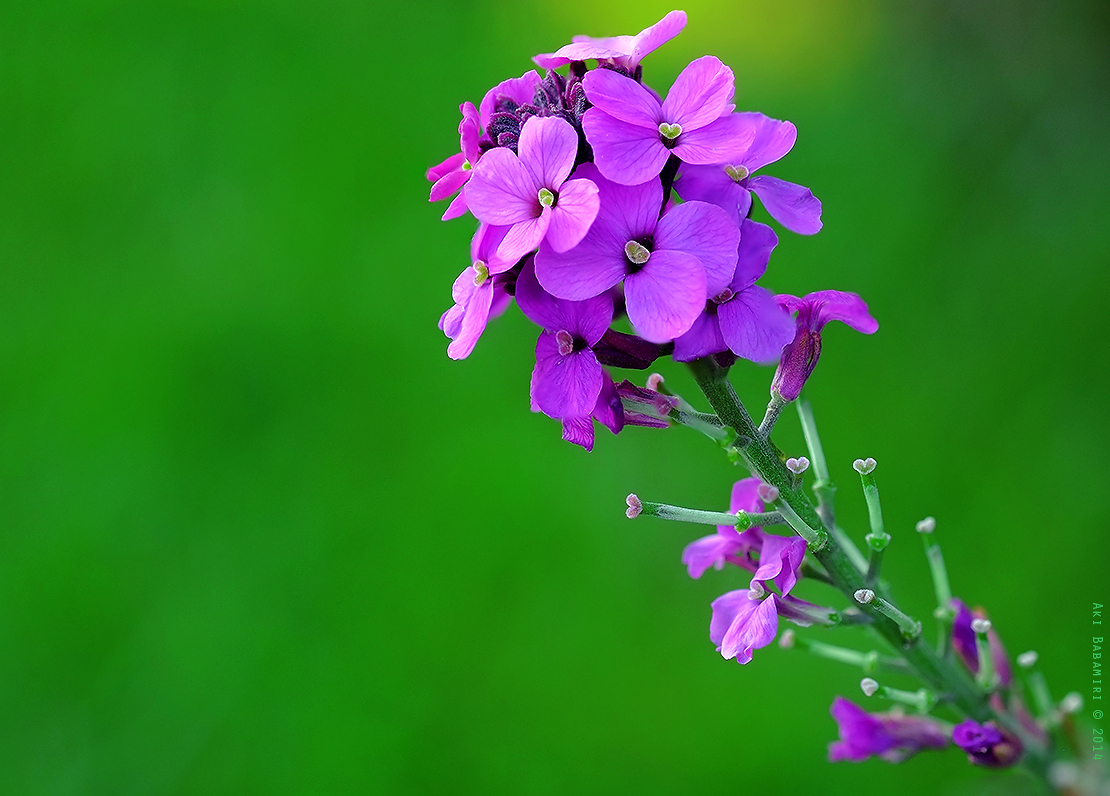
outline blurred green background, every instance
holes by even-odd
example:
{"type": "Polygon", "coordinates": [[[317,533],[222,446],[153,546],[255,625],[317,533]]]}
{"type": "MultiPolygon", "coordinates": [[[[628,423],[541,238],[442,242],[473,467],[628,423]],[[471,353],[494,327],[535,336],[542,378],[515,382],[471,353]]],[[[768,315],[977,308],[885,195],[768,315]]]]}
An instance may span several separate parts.
{"type": "MultiPolygon", "coordinates": [[[[921,756],[902,765],[824,763],[833,695],[855,696],[859,673],[772,646],[745,668],[721,660],[707,638],[710,600],[747,582],[736,570],[691,581],[677,559],[701,528],[623,517],[624,495],[722,509],[739,471],[694,432],[632,429],[586,453],[560,441],[557,423],[527,411],[534,330],[514,310],[493,324],[469,361],[450,362],[436,321],[467,258],[471,221],[439,222],[444,205],[428,205],[424,168],[457,150],[457,106],[579,34],[635,33],[674,6],[652,2],[530,3],[52,2],[6,4],[0,16],[0,784],[3,794],[692,793],[1010,793],[1016,780],[970,769],[960,754],[921,756]]],[[[825,230],[811,239],[784,233],[764,284],[781,293],[836,287],[861,292],[883,326],[872,338],[832,325],[811,391],[847,524],[861,529],[866,516],[849,463],[874,455],[892,544],[887,570],[907,608],[927,615],[931,589],[912,523],[935,514],[957,594],[988,608],[1012,653],[1035,647],[1057,695],[1088,688],[1090,602],[1106,600],[1107,351],[1110,16],[1105,2],[696,2],[686,32],[646,60],[646,81],[664,91],[688,59],[714,52],[736,70],[739,104],[798,124],[798,147],[769,173],[811,186],[824,203],[825,230]]],[[[760,411],[770,370],[738,366],[736,388],[760,411]]],[[[803,452],[793,413],[776,437],[788,454],[803,452]]],[[[673,385],[692,390],[680,366],[663,366],[673,385]]]]}

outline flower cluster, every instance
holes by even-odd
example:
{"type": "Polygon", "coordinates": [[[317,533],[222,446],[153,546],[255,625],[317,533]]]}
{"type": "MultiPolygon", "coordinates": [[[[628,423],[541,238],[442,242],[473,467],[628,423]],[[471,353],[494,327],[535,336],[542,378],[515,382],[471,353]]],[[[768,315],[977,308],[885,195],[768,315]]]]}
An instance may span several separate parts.
{"type": "Polygon", "coordinates": [[[616,433],[627,424],[658,425],[658,418],[628,410],[609,368],[646,368],[666,354],[681,362],[711,356],[728,365],[737,357],[780,366],[773,389],[790,401],[815,366],[823,323],[836,318],[867,334],[878,327],[857,295],[826,290],[801,298],[773,294],[759,285],[779,240],[773,228],[750,218],[754,193],[773,220],[795,233],[810,235],[821,229],[821,205],[809,189],[758,172],[788,154],[796,140],[795,125],[756,112],[735,110],[733,71],[714,56],[699,57],[682,70],[664,97],[644,83],[641,60],[684,29],[686,14],[675,10],[637,35],[602,38],[576,37],[571,44],[533,59],[545,74],[532,70],[490,88],[477,107],[469,101],[460,105],[459,151],[428,170],[432,202],[452,198],[443,219],[471,214],[478,220],[469,263],[452,286],[453,305],[440,319],[452,359],[468,357],[490,320],[515,302],[540,329],[531,384],[531,408],[563,422],[564,438],[591,449],[594,419],[616,433]],[[627,322],[631,334],[614,327],[627,322]]]}

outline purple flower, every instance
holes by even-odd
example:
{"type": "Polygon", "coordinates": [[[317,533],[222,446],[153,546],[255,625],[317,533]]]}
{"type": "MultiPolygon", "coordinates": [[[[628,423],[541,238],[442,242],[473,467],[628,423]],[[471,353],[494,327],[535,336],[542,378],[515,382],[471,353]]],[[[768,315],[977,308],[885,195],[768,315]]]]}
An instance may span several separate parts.
{"type": "Polygon", "coordinates": [[[869,335],[878,330],[878,324],[869,312],[866,304],[857,294],[832,290],[825,290],[807,294],[803,299],[784,294],[774,297],[789,312],[797,312],[795,337],[782,351],[779,365],[772,382],[771,394],[777,393],[787,402],[795,400],[817,363],[821,349],[821,331],[827,322],[838,319],[855,330],[869,335]]]}
{"type": "Polygon", "coordinates": [[[712,610],[710,638],[725,659],[735,658],[739,664],[751,662],[753,650],[768,646],[776,636],[780,616],[803,627],[815,624],[833,625],[831,610],[789,596],[783,597],[768,592],[754,577],[751,589],[731,591],[716,599],[711,605],[712,610]]]}
{"type": "Polygon", "coordinates": [[[526,263],[517,279],[515,295],[518,304],[525,315],[544,329],[536,343],[536,361],[531,384],[532,399],[537,407],[551,418],[588,418],[595,410],[604,382],[603,370],[591,347],[599,341],[612,320],[614,304],[607,294],[579,302],[561,300],[548,295],[536,280],[531,263],[526,263]]]}
{"type": "Polygon", "coordinates": [[[572,44],[565,45],[554,53],[540,54],[532,59],[542,68],[555,69],[568,63],[593,59],[607,61],[633,71],[645,56],[676,36],[686,25],[686,14],[682,11],[672,11],[661,20],[634,36],[623,35],[614,37],[594,38],[582,35],[573,37],[572,44]]]}
{"type": "MultiPolygon", "coordinates": [[[[718,525],[716,534],[704,537],[687,545],[680,559],[687,567],[690,577],[697,579],[711,567],[721,570],[726,562],[745,567],[746,561],[738,557],[741,553],[760,550],[763,538],[762,528],[753,527],[741,532],[734,526],[718,525]]],[[[742,511],[759,514],[765,508],[758,496],[759,478],[749,477],[736,482],[733,486],[728,512],[732,514],[742,511]]],[[[748,564],[754,572],[756,566],[748,564]]]]}
{"type": "Polygon", "coordinates": [[[844,760],[859,762],[876,755],[889,762],[899,762],[924,749],[940,749],[947,746],[948,738],[941,724],[929,718],[921,716],[907,716],[894,713],[878,714],[868,713],[853,703],[841,697],[837,697],[829,710],[838,725],[839,741],[829,744],[829,761],[834,762],[844,760]]]}
{"type": "Polygon", "coordinates": [[[577,301],[597,296],[623,281],[628,318],[642,338],[655,343],[667,342],[686,332],[705,306],[707,283],[729,282],[735,269],[740,231],[720,208],[701,202],[683,203],[658,216],[662,201],[662,186],[658,177],[636,186],[624,186],[602,178],[595,165],[583,164],[577,173],[596,183],[602,203],[595,222],[576,248],[561,252],[545,240],[536,258],[536,276],[545,289],[557,297],[577,301]]]}
{"type": "Polygon", "coordinates": [[[741,221],[737,265],[731,282],[726,285],[706,285],[710,297],[703,312],[688,331],[675,341],[674,358],[678,361],[687,361],[728,350],[741,357],[759,363],[773,362],[794,335],[794,322],[768,291],[754,284],[765,272],[771,253],[779,240],[771,228],[745,218],[741,221]]]}
{"type": "Polygon", "coordinates": [[[472,239],[471,246],[472,264],[461,273],[452,286],[454,305],[441,316],[439,326],[452,341],[448,347],[448,355],[453,359],[463,359],[469,356],[485,328],[489,318],[498,316],[511,303],[511,296],[506,292],[504,275],[515,263],[498,258],[495,251],[507,231],[507,227],[495,227],[482,224],[472,239]]]}
{"type": "Polygon", "coordinates": [[[821,229],[821,204],[808,188],[765,175],[751,176],[760,168],[785,156],[794,145],[797,133],[795,126],[789,122],[772,119],[760,113],[748,112],[733,114],[740,120],[739,127],[747,131],[752,143],[742,155],[715,162],[711,165],[689,165],[683,168],[675,182],[675,188],[683,199],[694,199],[714,203],[735,214],[738,220],[747,216],[751,205],[751,193],[758,195],[771,216],[788,229],[799,234],[814,234],[821,229]]]}
{"type": "Polygon", "coordinates": [[[970,762],[977,765],[995,768],[1007,767],[1017,762],[1023,751],[1023,747],[1019,739],[1008,732],[1002,731],[992,722],[982,724],[970,719],[953,728],[952,737],[955,744],[967,753],[970,762]]]}
{"type": "MultiPolygon", "coordinates": [[[[953,604],[956,609],[952,630],[953,647],[970,671],[976,675],[979,670],[979,657],[975,633],[972,627],[973,620],[977,618],[986,618],[986,612],[979,608],[973,612],[959,598],[953,598],[953,604]]],[[[1012,669],[1008,656],[999,636],[992,626],[987,632],[993,665],[1002,686],[1007,687],[1012,683],[1012,669]]]]}
{"type": "MultiPolygon", "coordinates": [[[[427,171],[427,178],[434,183],[431,189],[429,201],[434,202],[442,200],[460,190],[470,178],[474,164],[478,161],[481,153],[479,147],[480,131],[479,114],[472,103],[466,102],[459,106],[463,117],[458,129],[460,137],[460,153],[453,155],[427,171]]],[[[460,193],[451,203],[442,216],[442,220],[448,220],[459,216],[468,210],[464,194],[460,193]]]]}
{"type": "Polygon", "coordinates": [[[490,150],[483,155],[465,189],[467,202],[472,212],[483,222],[510,227],[498,250],[498,255],[506,259],[518,259],[546,240],[555,251],[563,252],[576,246],[587,232],[598,213],[599,198],[596,185],[588,179],[567,180],[574,167],[578,145],[578,135],[569,123],[557,117],[532,117],[525,122],[521,130],[517,154],[504,147],[490,150]]]}
{"type": "Polygon", "coordinates": [[[738,114],[731,114],[734,83],[733,72],[714,56],[705,56],[690,63],[678,77],[662,104],[647,88],[634,80],[608,68],[589,71],[583,79],[586,96],[593,105],[583,116],[583,128],[594,153],[595,162],[604,177],[622,184],[637,185],[658,175],[671,154],[687,164],[715,164],[739,157],[753,140],[754,132],[738,114]]]}
{"type": "Polygon", "coordinates": [[[603,384],[596,403],[590,416],[584,417],[562,419],[563,435],[564,440],[580,446],[588,451],[592,451],[594,440],[593,420],[597,420],[614,434],[619,433],[625,424],[625,415],[620,397],[610,375],[603,368],[603,384]]]}

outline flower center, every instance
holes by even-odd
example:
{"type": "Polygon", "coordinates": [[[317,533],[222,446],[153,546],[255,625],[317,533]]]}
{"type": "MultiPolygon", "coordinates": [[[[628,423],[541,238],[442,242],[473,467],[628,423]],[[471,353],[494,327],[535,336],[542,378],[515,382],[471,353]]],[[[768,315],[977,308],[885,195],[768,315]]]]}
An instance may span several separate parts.
{"type": "Polygon", "coordinates": [[[548,207],[552,207],[555,205],[557,197],[555,193],[545,187],[540,189],[538,193],[538,198],[541,206],[548,207]]]}
{"type": "Polygon", "coordinates": [[[663,122],[658,125],[659,132],[662,137],[670,141],[674,141],[681,134],[682,130],[681,125],[663,122]]]}
{"type": "Polygon", "coordinates": [[[718,305],[725,303],[731,300],[735,295],[730,288],[726,287],[721,293],[711,299],[712,302],[718,305]]]}
{"type": "Polygon", "coordinates": [[[748,169],[742,165],[726,165],[724,169],[727,175],[734,181],[738,183],[749,176],[750,173],[748,169]]]}
{"type": "Polygon", "coordinates": [[[626,257],[632,265],[642,266],[647,262],[651,254],[650,250],[637,240],[628,240],[624,246],[624,250],[626,257]]]}
{"type": "Polygon", "coordinates": [[[768,596],[768,592],[761,582],[752,580],[748,594],[749,598],[754,601],[761,601],[768,596]]]}
{"type": "Polygon", "coordinates": [[[478,260],[473,263],[473,267],[475,271],[475,275],[473,281],[475,286],[481,286],[490,276],[487,265],[482,260],[478,260]]]}
{"type": "Polygon", "coordinates": [[[569,356],[575,349],[575,341],[572,334],[565,330],[559,330],[555,335],[558,347],[558,352],[561,357],[569,356]]]}

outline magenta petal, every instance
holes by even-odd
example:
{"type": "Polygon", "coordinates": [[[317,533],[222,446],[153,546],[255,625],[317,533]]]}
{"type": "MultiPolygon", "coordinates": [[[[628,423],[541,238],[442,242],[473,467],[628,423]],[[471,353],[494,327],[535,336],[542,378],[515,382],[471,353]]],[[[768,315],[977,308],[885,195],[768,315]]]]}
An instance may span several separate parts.
{"type": "Polygon", "coordinates": [[[778,627],[778,616],[775,606],[775,596],[771,595],[756,605],[756,609],[737,616],[721,641],[721,655],[726,658],[736,658],[738,663],[745,664],[751,661],[753,650],[767,646],[775,639],[778,627]]]}
{"type": "Polygon", "coordinates": [[[757,363],[771,363],[778,360],[783,348],[793,340],[795,332],[795,323],[769,292],[758,286],[752,285],[738,293],[729,301],[719,306],[717,311],[722,337],[729,347],[736,355],[757,363]]]}
{"type": "MultiPolygon", "coordinates": [[[[764,506],[758,495],[760,480],[754,476],[750,476],[734,483],[730,496],[729,512],[734,514],[739,511],[745,511],[751,513],[760,513],[764,511],[764,506]]],[[[726,526],[718,526],[719,530],[726,526]]]]}
{"type": "Polygon", "coordinates": [[[710,639],[719,649],[726,634],[733,623],[739,615],[748,613],[757,607],[755,602],[750,599],[748,589],[741,589],[728,592],[714,600],[711,604],[712,613],[710,627],[710,639]]]}
{"type": "Polygon", "coordinates": [[[479,114],[473,103],[468,101],[460,104],[460,111],[464,117],[459,123],[460,145],[461,152],[472,165],[476,163],[481,154],[479,149],[480,129],[480,119],[479,114]]]}
{"type": "Polygon", "coordinates": [[[665,15],[660,21],[642,31],[635,37],[633,49],[628,66],[634,68],[645,56],[676,36],[684,29],[687,21],[686,12],[679,10],[674,10],[665,15]]]}
{"type": "Polygon", "coordinates": [[[483,127],[488,127],[492,115],[499,97],[507,97],[519,104],[532,102],[537,87],[541,81],[540,75],[533,70],[529,70],[520,77],[506,80],[489,90],[484,96],[479,106],[480,116],[483,127]]]}
{"type": "Polygon", "coordinates": [[[701,314],[686,333],[675,339],[674,344],[673,358],[680,362],[686,362],[712,354],[723,352],[728,349],[721,332],[716,311],[706,311],[701,314]]]}
{"type": "Polygon", "coordinates": [[[471,175],[471,171],[459,169],[460,170],[450,172],[442,176],[431,188],[430,193],[429,201],[434,202],[439,201],[447,197],[452,195],[462,187],[469,179],[471,175]]]}
{"type": "Polygon", "coordinates": [[[741,236],[735,273],[730,286],[733,292],[737,293],[756,282],[765,272],[772,252],[778,242],[777,234],[768,226],[745,218],[741,224],[741,236]]]}
{"type": "MultiPolygon", "coordinates": [[[[463,359],[469,356],[486,327],[489,317],[494,290],[493,281],[487,279],[483,284],[475,289],[467,301],[460,325],[447,350],[449,357],[455,360],[463,359]]],[[[469,269],[469,278],[473,279],[473,269],[469,269]]]]}
{"type": "Polygon", "coordinates": [[[684,201],[698,200],[714,204],[724,209],[738,225],[745,216],[750,206],[750,192],[745,186],[738,183],[729,176],[722,165],[697,165],[683,164],[673,186],[684,201]]]}
{"type": "Polygon", "coordinates": [[[748,184],[751,190],[756,193],[771,216],[788,229],[799,234],[814,234],[822,228],[821,215],[821,203],[808,188],[764,175],[749,178],[748,184]]]}
{"type": "Polygon", "coordinates": [[[426,172],[426,177],[430,182],[435,182],[448,173],[459,169],[466,158],[462,153],[457,153],[450,156],[440,163],[429,168],[426,172]]]}
{"type": "Polygon", "coordinates": [[[638,185],[658,176],[671,153],[662,143],[657,129],[648,130],[615,118],[599,108],[592,108],[583,115],[583,128],[587,139],[593,148],[596,165],[602,175],[617,183],[625,185],[638,185]]]}
{"type": "Polygon", "coordinates": [[[481,262],[485,264],[489,273],[493,275],[502,273],[512,268],[520,258],[506,259],[498,255],[497,251],[511,227],[480,224],[478,229],[471,241],[471,259],[473,263],[481,262]]]}
{"type": "Polygon", "coordinates": [[[687,331],[705,306],[705,272],[697,258],[684,252],[674,251],[655,251],[641,270],[625,277],[625,293],[628,318],[641,336],[650,342],[663,343],[672,340],[687,331]]]}
{"type": "Polygon", "coordinates": [[[658,125],[663,119],[658,101],[648,90],[631,78],[609,69],[596,69],[590,71],[583,77],[582,85],[588,99],[594,106],[607,115],[631,125],[651,131],[658,138],[658,125]]]}
{"type": "Polygon", "coordinates": [[[588,452],[592,451],[594,443],[594,436],[593,421],[591,417],[568,418],[562,419],[562,439],[580,446],[588,452]]]}
{"type": "Polygon", "coordinates": [[[697,579],[711,567],[718,569],[723,568],[728,556],[734,554],[739,547],[738,537],[729,538],[716,534],[695,540],[685,547],[681,556],[682,563],[686,565],[691,578],[697,579]]]}
{"type": "Polygon", "coordinates": [[[589,416],[594,408],[603,383],[602,369],[591,349],[586,349],[560,357],[556,335],[546,331],[541,334],[536,347],[537,372],[534,381],[534,398],[541,411],[553,418],[565,418],[589,416]]]}
{"type": "Polygon", "coordinates": [[[796,140],[797,134],[796,128],[791,122],[776,120],[756,111],[736,114],[753,133],[752,142],[741,162],[751,173],[766,165],[779,160],[791,150],[796,140]]]}
{"type": "Polygon", "coordinates": [[[716,119],[704,127],[687,132],[684,130],[673,150],[674,154],[686,163],[692,164],[709,165],[735,163],[747,149],[752,140],[752,132],[738,118],[739,114],[731,114],[716,119]]]}
{"type": "Polygon", "coordinates": [[[552,208],[551,221],[547,235],[547,241],[555,252],[563,253],[577,246],[586,235],[598,214],[600,204],[598,188],[592,181],[584,179],[573,179],[561,184],[556,205],[552,208]]]}
{"type": "MultiPolygon", "coordinates": [[[[858,294],[834,290],[824,290],[807,294],[802,300],[794,299],[797,304],[807,303],[817,310],[815,329],[819,331],[827,323],[832,320],[840,320],[856,331],[867,334],[871,334],[878,330],[878,323],[870,314],[867,304],[858,294]]],[[[776,296],[776,299],[783,303],[781,297],[776,296]]],[[[793,306],[788,309],[795,309],[797,305],[793,306]]]]}
{"type": "Polygon", "coordinates": [[[679,124],[683,130],[683,136],[718,119],[734,92],[734,79],[732,70],[715,57],[707,55],[692,61],[677,77],[662,105],[662,116],[660,120],[679,124]]]}
{"type": "Polygon", "coordinates": [[[624,427],[624,414],[621,399],[608,372],[603,369],[603,386],[592,414],[595,419],[615,434],[619,433],[624,427]]]}
{"type": "Polygon", "coordinates": [[[567,331],[585,340],[591,347],[600,340],[612,321],[614,310],[613,299],[606,293],[584,301],[571,301],[558,299],[543,290],[535,276],[534,268],[529,264],[525,264],[516,282],[516,300],[525,316],[550,332],[567,331]]]}
{"type": "Polygon", "coordinates": [[[520,161],[528,168],[537,186],[557,190],[571,173],[576,159],[578,144],[578,134],[570,123],[559,117],[529,117],[522,126],[517,149],[520,161]]]}
{"type": "Polygon", "coordinates": [[[537,217],[540,209],[538,194],[539,188],[528,169],[509,148],[495,148],[485,153],[473,169],[471,178],[466,185],[466,197],[470,209],[478,219],[486,223],[498,225],[509,225],[537,217]]]}
{"type": "Polygon", "coordinates": [[[551,215],[551,208],[545,208],[540,216],[516,223],[511,226],[496,251],[497,257],[514,262],[537,247],[544,238],[550,223],[551,215]]]}
{"type": "Polygon", "coordinates": [[[628,264],[621,250],[615,249],[609,250],[587,246],[589,233],[582,243],[564,254],[556,253],[545,240],[535,258],[537,278],[546,291],[560,298],[577,301],[588,299],[597,296],[618,284],[625,276],[628,264]]]}
{"type": "Polygon", "coordinates": [[[452,201],[442,215],[440,220],[449,220],[459,217],[468,211],[468,206],[466,201],[465,192],[460,192],[452,201]]]}
{"type": "Polygon", "coordinates": [[[669,210],[658,220],[654,236],[655,250],[678,250],[696,256],[705,270],[707,295],[703,299],[715,296],[731,283],[736,267],[740,230],[725,211],[713,204],[695,201],[688,201],[669,210]]]}

